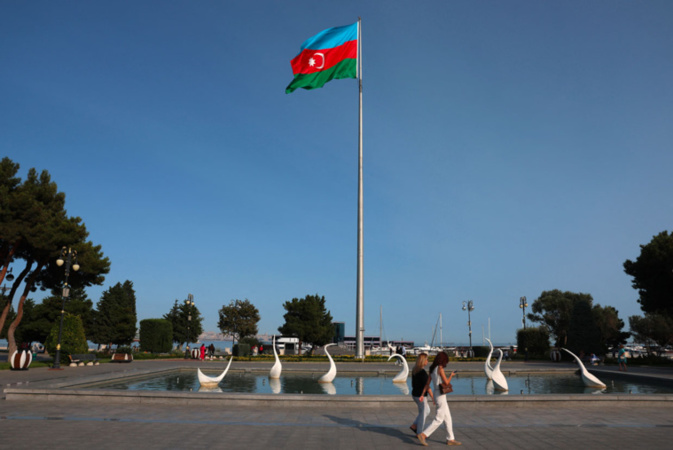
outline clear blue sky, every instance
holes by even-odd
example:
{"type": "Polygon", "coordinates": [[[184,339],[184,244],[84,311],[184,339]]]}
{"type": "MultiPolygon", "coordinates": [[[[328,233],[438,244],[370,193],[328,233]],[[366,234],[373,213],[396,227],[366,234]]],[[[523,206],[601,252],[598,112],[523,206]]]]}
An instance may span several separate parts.
{"type": "Polygon", "coordinates": [[[21,164],[22,176],[31,167],[48,170],[67,197],[68,214],[82,217],[93,240],[113,262],[104,286],[87,291],[95,303],[105,288],[128,279],[135,283],[139,319],[159,317],[192,292],[209,331],[217,331],[217,310],[232,299],[249,299],[261,312],[260,332],[274,332],[283,322],[283,301],[319,292],[336,321],[345,321],[347,334],[355,333],[357,172],[357,80],[336,80],[317,90],[283,93],[292,76],[290,63],[304,40],[326,28],[362,20],[364,78],[365,334],[377,336],[382,305],[386,338],[429,341],[439,313],[443,314],[444,342],[467,343],[467,314],[461,310],[462,301],[472,299],[477,307],[472,315],[474,341],[481,344],[482,326],[497,344],[513,343],[521,321],[519,297],[526,295],[530,303],[545,290],[558,289],[592,294],[595,303],[615,306],[623,319],[640,313],[636,293],[622,266],[659,232],[673,229],[673,1],[401,1],[281,2],[264,0],[251,2],[128,1],[110,2],[1,2],[0,11],[0,154],[21,164]]]}

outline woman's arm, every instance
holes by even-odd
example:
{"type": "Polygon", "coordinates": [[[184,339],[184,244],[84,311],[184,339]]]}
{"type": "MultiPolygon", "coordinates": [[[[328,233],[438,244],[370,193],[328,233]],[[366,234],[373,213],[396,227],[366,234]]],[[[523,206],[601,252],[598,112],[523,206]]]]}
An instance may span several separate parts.
{"type": "Polygon", "coordinates": [[[443,367],[439,366],[440,371],[438,372],[442,379],[444,383],[445,384],[449,384],[455,373],[456,372],[451,372],[450,376],[447,378],[443,367]]]}

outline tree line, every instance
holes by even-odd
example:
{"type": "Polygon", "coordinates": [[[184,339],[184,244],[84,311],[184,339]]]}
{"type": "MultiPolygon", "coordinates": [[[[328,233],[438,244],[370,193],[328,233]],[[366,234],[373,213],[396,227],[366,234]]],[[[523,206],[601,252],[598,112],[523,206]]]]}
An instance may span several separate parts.
{"type": "Polygon", "coordinates": [[[591,294],[567,292],[558,290],[544,291],[534,302],[527,318],[540,326],[517,331],[517,341],[520,349],[528,349],[534,354],[540,355],[548,351],[550,338],[556,348],[566,347],[577,354],[586,353],[604,354],[610,348],[615,349],[630,338],[646,347],[650,354],[662,352],[664,348],[673,344],[673,234],[663,231],[652,238],[648,244],[640,246],[641,252],[636,261],[626,260],[623,264],[624,272],[632,278],[632,285],[639,293],[638,300],[644,316],[632,316],[628,318],[630,332],[623,331],[625,324],[614,307],[594,304],[591,294]]]}
{"type": "MultiPolygon", "coordinates": [[[[303,343],[309,344],[311,348],[332,342],[335,332],[331,313],[327,310],[325,297],[317,294],[285,301],[283,306],[286,311],[284,318],[285,323],[277,329],[282,335],[297,337],[300,342],[300,349],[303,343]]],[[[261,319],[258,309],[247,299],[236,299],[227,304],[222,306],[218,312],[218,327],[222,334],[232,336],[232,342],[247,342],[254,346],[259,344],[255,337],[258,333],[258,323],[261,319]]],[[[170,326],[164,330],[170,330],[172,338],[171,342],[177,344],[180,349],[183,344],[189,344],[198,340],[198,336],[203,332],[202,325],[203,318],[197,307],[188,300],[180,302],[176,299],[173,307],[163,318],[170,326]]],[[[157,349],[145,349],[149,351],[167,351],[164,346],[157,349]]],[[[153,321],[151,327],[157,326],[153,321]]],[[[143,343],[141,338],[141,349],[143,343]]]]}
{"type": "MultiPolygon", "coordinates": [[[[95,305],[87,296],[86,288],[93,285],[102,285],[110,268],[110,260],[104,256],[100,245],[96,245],[88,239],[89,234],[81,218],[69,216],[65,208],[65,197],[46,170],[39,172],[34,168],[29,169],[24,180],[18,176],[20,165],[5,157],[0,162],[0,282],[2,289],[0,299],[0,336],[7,337],[10,355],[18,348],[17,343],[42,342],[50,352],[56,348],[55,336],[65,298],[62,352],[65,359],[69,353],[81,353],[87,350],[86,340],[101,344],[124,346],[132,343],[137,334],[136,294],[130,279],[109,287],[95,305]],[[68,287],[64,285],[65,271],[56,263],[65,248],[73,250],[80,270],[69,271],[68,287]],[[38,304],[27,296],[38,290],[51,292],[38,304]]],[[[304,343],[322,346],[333,338],[332,318],[325,306],[325,298],[316,294],[285,302],[285,324],[278,328],[281,333],[297,337],[304,343]]],[[[237,299],[220,308],[218,326],[222,332],[240,340],[255,336],[260,318],[258,309],[248,300],[237,299]]],[[[170,325],[160,329],[170,331],[170,343],[181,344],[195,342],[203,331],[201,314],[192,301],[175,302],[163,319],[170,325]]]]}

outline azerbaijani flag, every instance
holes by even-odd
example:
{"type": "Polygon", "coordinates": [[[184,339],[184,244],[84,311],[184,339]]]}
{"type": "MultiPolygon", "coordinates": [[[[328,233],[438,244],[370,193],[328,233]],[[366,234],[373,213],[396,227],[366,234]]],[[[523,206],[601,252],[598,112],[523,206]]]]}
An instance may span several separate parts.
{"type": "Polygon", "coordinates": [[[323,31],[305,41],[302,45],[299,53],[291,62],[294,78],[286,89],[286,93],[290,93],[299,88],[310,89],[321,88],[326,83],[333,79],[357,78],[357,58],[358,22],[351,25],[330,28],[323,31]]]}

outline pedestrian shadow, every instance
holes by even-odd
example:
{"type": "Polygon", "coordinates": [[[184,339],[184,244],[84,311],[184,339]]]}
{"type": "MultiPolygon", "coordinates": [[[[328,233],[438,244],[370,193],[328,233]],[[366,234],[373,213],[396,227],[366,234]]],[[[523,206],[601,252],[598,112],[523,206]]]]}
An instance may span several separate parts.
{"type": "Polygon", "coordinates": [[[324,415],[324,417],[340,425],[351,428],[356,428],[364,431],[368,431],[377,433],[392,437],[397,438],[406,443],[417,443],[416,435],[410,432],[409,433],[405,433],[399,430],[398,426],[377,425],[346,418],[329,415],[324,415]]]}

